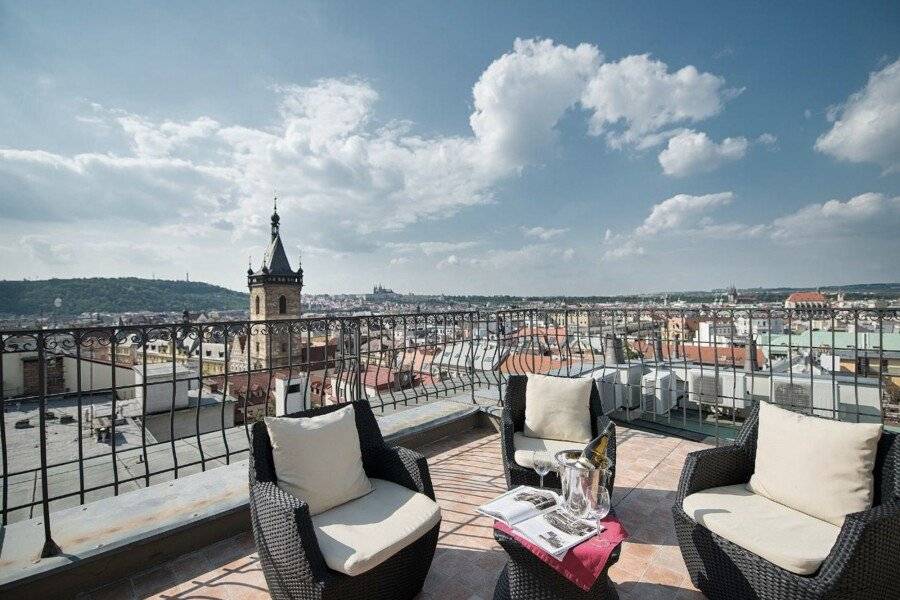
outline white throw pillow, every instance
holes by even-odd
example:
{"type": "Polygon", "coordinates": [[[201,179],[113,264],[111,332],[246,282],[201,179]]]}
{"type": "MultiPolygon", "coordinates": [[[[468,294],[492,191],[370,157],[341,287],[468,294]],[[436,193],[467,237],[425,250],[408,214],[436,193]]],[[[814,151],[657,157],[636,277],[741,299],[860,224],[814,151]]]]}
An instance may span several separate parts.
{"type": "Polygon", "coordinates": [[[525,420],[523,433],[527,437],[587,443],[592,437],[590,413],[590,395],[594,381],[590,378],[572,378],[530,374],[527,377],[525,420]]]}
{"type": "Polygon", "coordinates": [[[850,423],[799,414],[761,401],[755,467],[755,471],[748,484],[748,489],[769,499],[809,515],[841,527],[846,515],[871,508],[873,500],[874,480],[873,472],[878,444],[882,431],[882,424],[850,423]]]}
{"type": "Polygon", "coordinates": [[[335,411],[314,417],[291,418],[287,417],[266,417],[265,421],[271,442],[274,463],[278,486],[308,503],[310,514],[315,515],[369,493],[373,486],[364,472],[353,405],[335,411]]]}

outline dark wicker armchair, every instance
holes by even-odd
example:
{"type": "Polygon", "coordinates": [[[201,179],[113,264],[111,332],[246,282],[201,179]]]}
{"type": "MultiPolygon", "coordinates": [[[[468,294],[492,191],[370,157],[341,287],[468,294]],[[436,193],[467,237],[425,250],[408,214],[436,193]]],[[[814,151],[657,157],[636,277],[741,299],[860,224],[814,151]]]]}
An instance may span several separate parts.
{"type": "MultiPolygon", "coordinates": [[[[506,482],[509,489],[521,485],[538,486],[539,478],[532,469],[517,464],[514,459],[514,433],[523,431],[525,419],[527,376],[521,375],[509,376],[505,395],[501,421],[502,453],[506,482]]],[[[590,406],[591,430],[594,436],[605,427],[609,419],[603,415],[600,398],[596,385],[591,385],[590,406]]],[[[612,492],[615,475],[616,443],[615,425],[611,423],[611,434],[607,452],[612,464],[611,472],[607,488],[612,492]]],[[[555,471],[551,471],[544,479],[545,487],[561,488],[559,477],[555,471]]]]}
{"type": "MultiPolygon", "coordinates": [[[[816,572],[808,577],[792,573],[713,533],[690,518],[681,507],[686,496],[714,487],[747,483],[754,471],[758,426],[758,405],[746,421],[734,445],[693,452],[687,457],[673,511],[676,531],[682,554],[694,585],[712,600],[770,599],[774,600],[849,599],[871,600],[900,598],[900,462],[900,435],[885,430],[879,443],[874,474],[874,504],[871,509],[848,515],[828,556],[816,572]]],[[[840,460],[840,457],[822,456],[823,460],[840,460]]]]}
{"type": "MultiPolygon", "coordinates": [[[[416,541],[373,569],[353,577],[328,569],[320,549],[306,503],[277,487],[269,435],[264,423],[256,422],[252,430],[252,445],[249,464],[250,484],[250,505],[253,535],[271,596],[277,600],[298,599],[411,599],[421,590],[428,573],[435,551],[439,529],[439,523],[416,541]]],[[[386,446],[369,405],[366,401],[353,402],[364,469],[368,477],[387,480],[435,499],[427,462],[423,456],[408,449],[386,446]]],[[[292,415],[296,417],[307,417],[325,414],[347,405],[343,404],[318,408],[292,415]]]]}

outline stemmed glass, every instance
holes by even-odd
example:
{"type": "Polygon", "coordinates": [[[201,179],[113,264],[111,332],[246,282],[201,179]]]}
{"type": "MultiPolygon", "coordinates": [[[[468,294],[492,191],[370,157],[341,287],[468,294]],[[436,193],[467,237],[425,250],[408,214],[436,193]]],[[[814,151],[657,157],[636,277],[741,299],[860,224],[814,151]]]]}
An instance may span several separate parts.
{"type": "Polygon", "coordinates": [[[605,518],[609,513],[611,509],[611,502],[609,492],[605,486],[601,486],[598,491],[596,510],[596,518],[598,522],[605,518]]]}
{"type": "Polygon", "coordinates": [[[549,453],[542,451],[534,451],[532,454],[533,469],[540,478],[540,488],[543,489],[544,485],[544,477],[550,472],[553,467],[553,463],[549,454],[549,453]]]}
{"type": "Polygon", "coordinates": [[[611,501],[609,491],[607,484],[610,474],[610,470],[603,470],[600,475],[600,486],[599,484],[595,510],[596,514],[596,518],[599,526],[601,521],[608,515],[611,509],[611,501]]]}

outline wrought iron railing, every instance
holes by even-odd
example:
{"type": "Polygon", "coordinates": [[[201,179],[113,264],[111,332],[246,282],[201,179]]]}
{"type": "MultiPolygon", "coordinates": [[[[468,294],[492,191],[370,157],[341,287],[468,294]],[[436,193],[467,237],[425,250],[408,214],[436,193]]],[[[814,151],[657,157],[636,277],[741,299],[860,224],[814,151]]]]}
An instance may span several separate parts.
{"type": "Polygon", "coordinates": [[[266,416],[292,413],[315,405],[366,398],[382,414],[440,398],[472,403],[502,404],[506,377],[530,372],[595,378],[605,410],[617,418],[678,433],[691,433],[727,442],[755,401],[768,400],[836,419],[896,421],[900,379],[900,333],[894,332],[899,310],[743,307],[609,307],[422,313],[252,321],[202,322],[10,331],[0,331],[0,377],[3,383],[3,409],[0,413],[1,513],[3,524],[41,514],[46,534],[45,556],[57,551],[51,535],[51,511],[242,460],[247,450],[250,423],[266,416]]]}

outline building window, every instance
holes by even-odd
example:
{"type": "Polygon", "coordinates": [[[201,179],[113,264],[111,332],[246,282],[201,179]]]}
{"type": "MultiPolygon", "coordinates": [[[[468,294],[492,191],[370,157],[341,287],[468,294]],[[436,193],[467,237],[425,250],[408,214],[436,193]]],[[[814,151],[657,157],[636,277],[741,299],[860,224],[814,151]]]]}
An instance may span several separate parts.
{"type": "Polygon", "coordinates": [[[279,314],[286,314],[286,308],[287,310],[286,302],[286,298],[283,294],[279,297],[278,306],[279,314]]]}
{"type": "Polygon", "coordinates": [[[260,296],[256,296],[255,301],[255,314],[259,315],[260,313],[260,296]]]}
{"type": "Polygon", "coordinates": [[[282,353],[286,353],[288,351],[286,343],[282,343],[281,346],[281,351],[282,353]]]}
{"type": "Polygon", "coordinates": [[[260,346],[258,340],[256,343],[255,341],[255,347],[257,355],[260,351],[260,346]]]}

